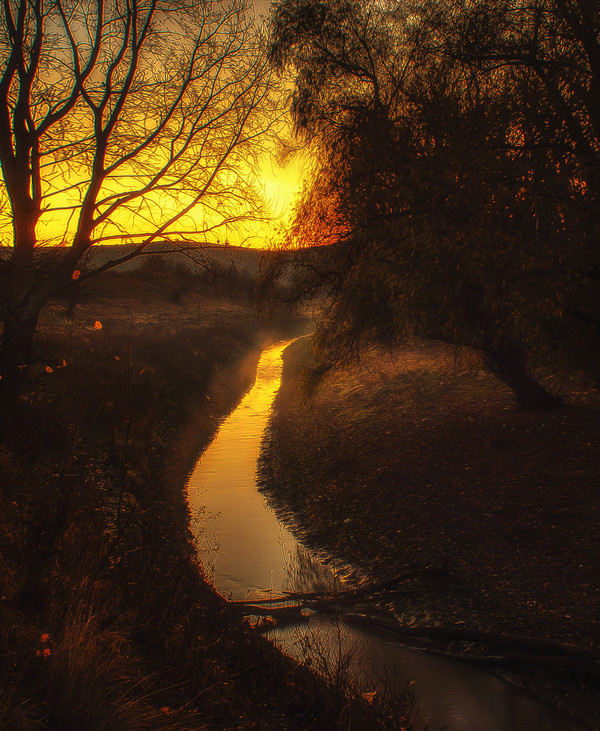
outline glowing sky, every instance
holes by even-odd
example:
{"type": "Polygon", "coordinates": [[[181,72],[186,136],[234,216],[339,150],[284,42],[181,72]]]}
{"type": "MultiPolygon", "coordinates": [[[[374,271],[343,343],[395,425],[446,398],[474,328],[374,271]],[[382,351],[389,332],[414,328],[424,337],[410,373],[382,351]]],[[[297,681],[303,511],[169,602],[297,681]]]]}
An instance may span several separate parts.
{"type": "MultiPolygon", "coordinates": [[[[258,226],[257,235],[269,239],[276,234],[277,229],[288,222],[295,199],[300,190],[308,165],[306,157],[300,152],[281,165],[276,155],[266,155],[260,170],[265,199],[272,215],[272,220],[258,226]]],[[[253,245],[261,246],[268,244],[266,240],[264,245],[257,241],[253,245]]]]}
{"type": "MultiPolygon", "coordinates": [[[[258,247],[269,245],[272,239],[277,237],[277,230],[289,222],[293,205],[300,190],[309,165],[308,157],[300,151],[288,157],[285,161],[281,161],[279,155],[266,153],[260,171],[265,199],[272,215],[272,221],[254,225],[255,238],[247,243],[251,246],[258,247]]],[[[256,22],[263,23],[268,16],[272,0],[252,0],[256,22]]],[[[234,240],[230,243],[240,243],[234,240]]]]}
{"type": "MultiPolygon", "coordinates": [[[[270,143],[271,149],[266,149],[254,175],[248,169],[248,175],[256,179],[265,201],[265,218],[260,221],[243,221],[208,235],[207,239],[212,243],[216,241],[264,248],[278,239],[278,232],[289,220],[294,202],[301,188],[304,176],[308,168],[307,155],[300,153],[289,155],[284,161],[276,149],[276,143],[270,143]]],[[[41,245],[69,245],[77,222],[77,209],[81,201],[81,190],[73,189],[45,199],[44,204],[45,210],[38,225],[38,240],[41,245]]],[[[103,233],[116,237],[101,243],[123,244],[127,239],[119,237],[119,232],[136,233],[137,225],[129,222],[125,215],[118,214],[116,225],[103,233]]],[[[203,211],[201,205],[178,228],[201,230],[213,224],[210,212],[203,211]]],[[[269,12],[270,0],[253,0],[254,11],[257,24],[263,23],[269,12]]],[[[10,215],[0,216],[0,238],[7,245],[12,238],[12,222],[10,215]]],[[[54,185],[50,185],[47,192],[60,188],[69,186],[73,181],[68,172],[59,170],[54,174],[54,185]]],[[[157,211],[167,212],[174,205],[172,200],[157,195],[154,204],[157,211]]],[[[9,207],[6,200],[0,200],[0,208],[7,214],[9,207]]],[[[148,220],[154,217],[151,204],[148,208],[148,220]]],[[[285,136],[285,124],[282,130],[285,136]]]]}

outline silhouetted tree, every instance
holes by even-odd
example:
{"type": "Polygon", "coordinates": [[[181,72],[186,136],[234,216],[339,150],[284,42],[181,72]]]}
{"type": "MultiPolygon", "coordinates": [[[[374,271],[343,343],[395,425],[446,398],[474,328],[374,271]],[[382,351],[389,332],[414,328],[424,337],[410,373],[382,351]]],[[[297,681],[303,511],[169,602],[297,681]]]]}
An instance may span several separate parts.
{"type": "Polygon", "coordinates": [[[6,237],[0,261],[0,317],[4,325],[0,359],[0,397],[3,406],[14,405],[32,356],[32,342],[42,307],[55,292],[73,280],[87,278],[141,254],[153,241],[206,244],[214,230],[256,213],[258,200],[250,181],[255,138],[268,128],[272,89],[268,64],[243,1],[188,0],[5,0],[0,9],[0,160],[4,185],[0,190],[0,219],[6,237]],[[128,253],[96,267],[87,254],[97,242],[134,242],[128,253]],[[63,222],[56,241],[48,231],[58,221],[63,222]]]}
{"type": "Polygon", "coordinates": [[[564,3],[452,2],[383,3],[364,1],[283,0],[274,8],[271,57],[278,69],[292,68],[296,75],[291,107],[297,131],[311,140],[317,162],[286,244],[296,253],[281,268],[296,298],[327,292],[329,299],[314,339],[318,374],[356,355],[365,345],[420,336],[473,347],[485,353],[492,368],[514,391],[519,403],[528,408],[550,407],[560,402],[535,381],[525,364],[532,354],[541,360],[560,351],[597,375],[599,300],[595,169],[599,138],[594,129],[593,60],[575,34],[569,34],[564,3]],[[548,45],[568,83],[538,63],[548,45]],[[546,24],[543,35],[538,24],[540,11],[546,24]]]}

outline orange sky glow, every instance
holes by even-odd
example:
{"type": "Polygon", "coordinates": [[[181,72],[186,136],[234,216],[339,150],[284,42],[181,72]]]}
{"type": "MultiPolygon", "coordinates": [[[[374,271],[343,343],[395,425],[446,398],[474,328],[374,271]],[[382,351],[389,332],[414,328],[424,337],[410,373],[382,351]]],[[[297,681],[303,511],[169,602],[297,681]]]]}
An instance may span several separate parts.
{"type": "MultiPolygon", "coordinates": [[[[302,151],[287,155],[285,161],[276,151],[277,143],[262,137],[256,142],[262,149],[258,162],[248,163],[247,176],[243,159],[233,170],[232,180],[237,176],[251,182],[265,203],[259,220],[244,219],[243,203],[237,204],[234,196],[207,194],[194,208],[156,239],[228,244],[262,248],[278,242],[282,230],[291,220],[292,211],[310,166],[310,157],[302,151]]],[[[50,161],[45,166],[43,185],[43,211],[37,226],[37,238],[39,246],[69,246],[76,231],[79,209],[88,184],[87,173],[80,164],[78,171],[67,163],[50,161]]],[[[193,192],[183,192],[179,198],[176,193],[153,191],[140,202],[132,202],[132,210],[118,210],[94,234],[100,244],[142,243],[142,237],[160,226],[165,219],[175,215],[193,198],[193,192]]],[[[0,244],[11,245],[13,237],[11,208],[4,187],[0,185],[0,244]]],[[[122,168],[125,177],[109,179],[99,198],[122,192],[127,186],[128,169],[122,168]]],[[[269,0],[250,0],[253,4],[256,24],[263,24],[269,11],[269,0]]],[[[228,180],[226,172],[216,188],[227,192],[228,180]]],[[[286,123],[282,122],[281,134],[286,135],[286,123]]],[[[131,179],[136,177],[132,168],[131,179]]]]}
{"type": "MultiPolygon", "coordinates": [[[[234,245],[243,245],[255,248],[263,248],[277,242],[279,231],[289,223],[294,203],[301,189],[308,165],[306,157],[302,152],[292,155],[282,163],[276,154],[265,151],[259,169],[254,175],[265,203],[265,212],[262,220],[242,220],[227,227],[216,229],[206,235],[208,243],[228,243],[234,245]]],[[[39,244],[53,246],[68,245],[77,219],[77,213],[70,210],[46,210],[38,225],[39,244]]],[[[211,226],[216,219],[200,203],[177,228],[189,230],[190,234],[211,226]]],[[[57,196],[50,199],[53,208],[77,207],[76,194],[63,193],[58,201],[57,196]]],[[[119,237],[100,242],[104,244],[127,244],[127,236],[121,238],[116,227],[112,226],[107,231],[108,236],[113,235],[119,237]]],[[[175,210],[173,200],[156,196],[156,211],[175,210]]],[[[122,213],[119,218],[121,229],[136,234],[136,225],[127,220],[126,215],[122,213]]],[[[5,220],[0,235],[7,245],[11,239],[9,221],[5,220]]],[[[146,218],[151,219],[153,214],[150,208],[146,218]]]]}

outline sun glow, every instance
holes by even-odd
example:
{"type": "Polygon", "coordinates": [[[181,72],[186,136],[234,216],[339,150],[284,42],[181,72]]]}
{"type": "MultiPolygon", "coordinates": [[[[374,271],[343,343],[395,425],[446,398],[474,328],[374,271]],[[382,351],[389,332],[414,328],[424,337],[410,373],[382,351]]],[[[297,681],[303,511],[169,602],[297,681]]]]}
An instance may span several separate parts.
{"type": "MultiPolygon", "coordinates": [[[[259,20],[243,0],[225,4],[213,0],[185,9],[135,0],[126,12],[136,14],[140,23],[123,23],[119,0],[108,0],[88,11],[85,3],[76,3],[70,16],[63,13],[62,5],[49,4],[47,13],[40,16],[28,5],[22,38],[37,37],[44,39],[36,56],[25,42],[19,45],[20,64],[31,69],[31,82],[18,93],[25,94],[31,129],[25,134],[11,98],[3,101],[15,113],[10,127],[12,150],[30,151],[16,157],[3,148],[4,185],[0,185],[0,236],[3,244],[27,249],[32,227],[36,227],[35,246],[75,246],[79,252],[94,244],[147,244],[158,242],[268,246],[290,218],[293,201],[301,187],[305,166],[300,155],[283,163],[275,154],[275,136],[287,132],[281,80],[274,75],[258,26],[259,20]],[[20,226],[14,226],[14,212],[20,210],[20,226]]],[[[11,80],[10,95],[19,91],[20,77],[13,68],[11,80]]],[[[267,10],[264,2],[254,8],[259,15],[267,10]]]]}
{"type": "Polygon", "coordinates": [[[300,151],[281,164],[274,155],[265,156],[260,169],[260,175],[267,212],[267,219],[259,223],[256,228],[257,241],[256,246],[261,248],[267,246],[277,238],[281,230],[290,224],[294,206],[299,196],[309,168],[308,157],[300,151]]]}
{"type": "MultiPolygon", "coordinates": [[[[240,200],[238,212],[231,204],[226,212],[217,203],[211,205],[209,197],[191,209],[163,233],[180,237],[213,242],[264,248],[277,238],[281,229],[289,224],[294,204],[301,189],[308,167],[306,155],[299,153],[282,162],[273,154],[265,152],[256,171],[246,173],[254,178],[258,194],[264,200],[263,213],[258,216],[247,216],[245,203],[240,200]]],[[[161,222],[176,215],[192,199],[192,194],[173,194],[166,191],[154,190],[145,197],[143,203],[130,208],[124,207],[100,228],[98,235],[99,244],[121,244],[139,241],[145,234],[160,227],[161,222]]],[[[82,194],[86,181],[71,179],[70,183],[63,181],[48,197],[37,228],[40,244],[46,246],[69,246],[76,231],[82,194]]],[[[114,180],[112,185],[118,189],[118,181],[114,180]]]]}

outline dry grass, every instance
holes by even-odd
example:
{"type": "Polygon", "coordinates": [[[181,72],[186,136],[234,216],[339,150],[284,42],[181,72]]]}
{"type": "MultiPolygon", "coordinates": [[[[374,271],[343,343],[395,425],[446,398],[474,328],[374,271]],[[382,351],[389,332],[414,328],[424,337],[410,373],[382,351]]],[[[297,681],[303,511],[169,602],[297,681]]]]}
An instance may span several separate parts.
{"type": "MultiPolygon", "coordinates": [[[[339,699],[327,684],[285,658],[234,614],[204,580],[190,529],[184,482],[202,448],[251,383],[261,345],[274,335],[258,318],[246,295],[234,302],[229,295],[201,292],[172,272],[113,275],[80,291],[75,300],[65,297],[46,311],[37,342],[39,358],[32,372],[32,387],[24,399],[22,420],[0,452],[2,475],[0,494],[0,717],[15,731],[44,729],[110,731],[118,729],[263,729],[335,728],[339,699]]],[[[367,718],[367,728],[378,728],[370,709],[358,699],[350,702],[346,717],[367,718]]]]}
{"type": "MultiPolygon", "coordinates": [[[[600,521],[597,467],[600,462],[600,395],[578,374],[561,383],[565,404],[554,411],[532,413],[517,409],[510,392],[467,352],[430,344],[385,355],[372,352],[359,367],[330,377],[312,401],[304,403],[298,377],[308,356],[307,345],[298,344],[286,367],[262,471],[263,486],[276,508],[294,522],[305,540],[348,562],[373,579],[386,578],[423,565],[449,565],[449,579],[441,588],[395,607],[401,620],[410,623],[465,623],[467,627],[544,636],[596,650],[600,642],[597,623],[599,582],[596,561],[600,548],[597,526],[600,521]]],[[[600,718],[597,687],[589,682],[581,693],[579,677],[546,677],[540,673],[525,680],[532,689],[554,701],[566,702],[575,714],[585,714],[595,726],[600,718]]]]}

